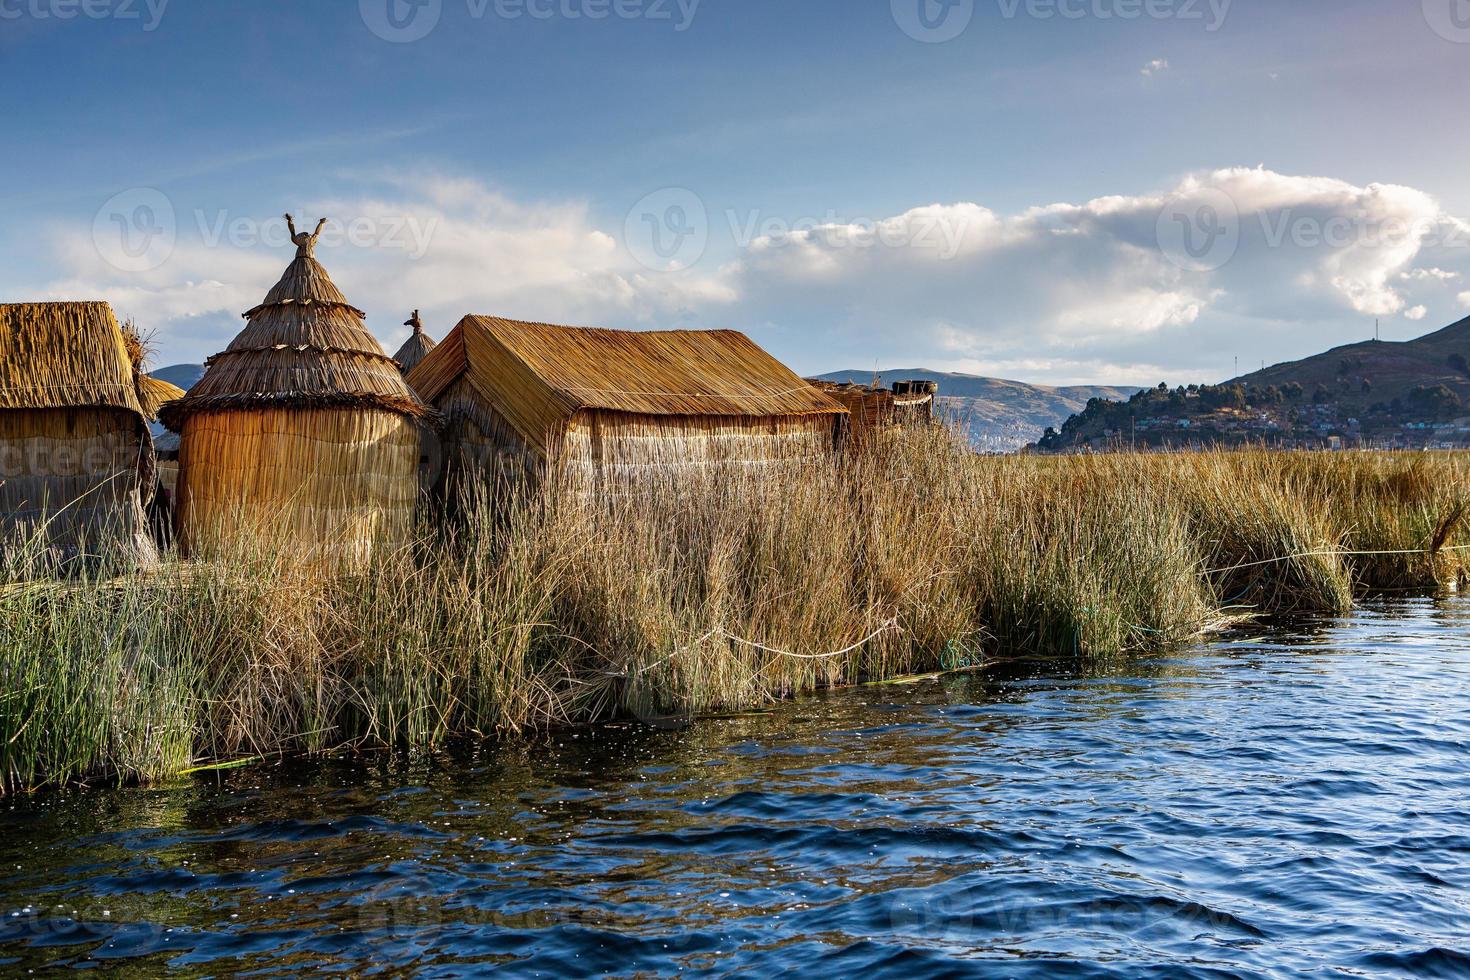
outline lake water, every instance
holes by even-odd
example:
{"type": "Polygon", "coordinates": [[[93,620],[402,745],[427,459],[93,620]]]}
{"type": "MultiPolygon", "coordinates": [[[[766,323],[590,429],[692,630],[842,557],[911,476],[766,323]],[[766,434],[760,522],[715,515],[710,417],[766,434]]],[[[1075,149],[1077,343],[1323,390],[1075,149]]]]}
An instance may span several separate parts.
{"type": "Polygon", "coordinates": [[[591,729],[415,761],[394,758],[266,765],[161,788],[64,794],[4,805],[0,819],[0,974],[67,964],[149,975],[287,974],[471,975],[496,966],[535,975],[735,974],[1089,976],[1470,976],[1470,601],[1378,604],[1345,619],[1244,633],[1166,657],[1129,660],[1104,668],[1029,663],[977,676],[832,692],[750,716],[701,722],[681,730],[591,729]]]}

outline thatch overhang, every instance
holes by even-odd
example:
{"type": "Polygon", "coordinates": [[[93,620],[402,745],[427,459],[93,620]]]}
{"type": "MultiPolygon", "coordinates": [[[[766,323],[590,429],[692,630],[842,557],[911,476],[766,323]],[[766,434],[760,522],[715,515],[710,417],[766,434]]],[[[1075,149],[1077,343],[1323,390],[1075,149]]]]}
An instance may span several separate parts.
{"type": "Polygon", "coordinates": [[[248,324],[226,349],[207,360],[205,376],[184,397],[163,407],[162,422],[178,432],[189,416],[202,412],[255,411],[286,408],[346,408],[381,409],[419,420],[432,414],[410,389],[396,365],[366,326],[364,312],[350,304],[312,253],[321,228],[311,235],[291,233],[299,251],[279,281],[268,293],[264,302],[244,314],[248,324]]]}
{"type": "Polygon", "coordinates": [[[406,377],[438,344],[426,334],[418,309],[415,310],[410,318],[404,325],[412,328],[411,334],[393,357],[406,377]]]}
{"type": "Polygon", "coordinates": [[[161,379],[146,375],[141,375],[138,380],[138,390],[139,400],[148,419],[156,421],[163,406],[169,402],[177,400],[185,396],[186,392],[181,388],[161,379]]]}
{"type": "Polygon", "coordinates": [[[0,409],[111,408],[125,410],[146,418],[147,413],[139,398],[138,375],[141,344],[127,339],[109,305],[104,302],[55,302],[0,305],[0,409]]]}
{"type": "Polygon", "coordinates": [[[560,326],[469,315],[409,375],[409,384],[430,403],[462,377],[529,442],[545,451],[550,435],[580,412],[596,410],[648,417],[786,418],[845,414],[847,409],[799,377],[740,332],[728,330],[643,332],[560,326]]]}

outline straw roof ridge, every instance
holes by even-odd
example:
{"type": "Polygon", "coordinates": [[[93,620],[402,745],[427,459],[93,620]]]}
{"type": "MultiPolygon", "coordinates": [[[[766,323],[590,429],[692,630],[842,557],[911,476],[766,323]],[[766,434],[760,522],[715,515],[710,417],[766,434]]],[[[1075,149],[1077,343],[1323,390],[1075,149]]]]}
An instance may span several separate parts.
{"type": "Polygon", "coordinates": [[[359,319],[365,320],[367,315],[364,311],[346,302],[339,302],[309,299],[288,299],[277,302],[262,303],[240,315],[245,319],[253,319],[261,313],[269,309],[293,306],[303,307],[336,308],[349,312],[359,319]]]}
{"type": "Polygon", "coordinates": [[[108,303],[99,301],[78,302],[43,302],[0,305],[0,409],[89,408],[117,408],[145,416],[139,397],[136,356],[141,358],[142,346],[140,340],[131,346],[108,303]]]}
{"type": "MultiPolygon", "coordinates": [[[[472,379],[495,385],[498,357],[483,352],[486,342],[499,348],[544,386],[567,417],[585,408],[649,415],[706,415],[764,417],[844,413],[844,407],[802,379],[742,333],[732,330],[627,331],[533,323],[486,316],[469,316],[456,327],[467,339],[460,356],[472,379]]],[[[430,373],[442,376],[428,386],[442,388],[443,365],[430,373]]],[[[437,397],[437,392],[421,391],[425,397],[437,397]]]]}
{"type": "Polygon", "coordinates": [[[219,361],[242,355],[253,355],[277,352],[292,352],[302,354],[336,355],[382,361],[397,366],[396,360],[381,352],[352,348],[306,344],[296,345],[278,344],[274,345],[228,349],[209,356],[204,362],[206,367],[212,366],[219,361]]]}
{"type": "Polygon", "coordinates": [[[310,409],[379,409],[404,415],[431,425],[438,425],[439,415],[412,397],[404,398],[372,393],[339,392],[333,393],[298,393],[286,398],[270,393],[243,392],[239,393],[191,397],[163,405],[159,418],[167,428],[178,432],[191,415],[208,412],[259,411],[287,408],[310,409]]]}

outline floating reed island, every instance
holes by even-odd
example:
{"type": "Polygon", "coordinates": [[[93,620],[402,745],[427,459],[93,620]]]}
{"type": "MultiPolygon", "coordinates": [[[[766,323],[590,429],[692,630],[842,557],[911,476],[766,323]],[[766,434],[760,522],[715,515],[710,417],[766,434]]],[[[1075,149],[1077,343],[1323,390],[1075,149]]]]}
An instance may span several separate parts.
{"type": "Polygon", "coordinates": [[[10,439],[102,438],[107,461],[53,494],[75,505],[95,483],[123,488],[79,527],[126,559],[71,563],[62,577],[50,557],[61,525],[31,519],[38,490],[17,498],[0,564],[0,791],[96,780],[162,780],[197,768],[288,753],[441,746],[446,740],[622,717],[664,722],[753,707],[812,689],[968,669],[1013,656],[1107,658],[1166,650],[1253,615],[1343,612],[1366,593],[1456,589],[1470,557],[1470,454],[1254,453],[983,458],[934,416],[929,386],[818,386],[804,382],[743,335],[728,331],[637,334],[467,316],[404,377],[314,258],[314,236],[296,235],[298,256],[199,386],[160,409],[176,432],[180,543],[141,570],[137,559],[153,451],[143,421],[161,389],[147,387],[128,340],[103,304],[0,309],[10,439]]]}

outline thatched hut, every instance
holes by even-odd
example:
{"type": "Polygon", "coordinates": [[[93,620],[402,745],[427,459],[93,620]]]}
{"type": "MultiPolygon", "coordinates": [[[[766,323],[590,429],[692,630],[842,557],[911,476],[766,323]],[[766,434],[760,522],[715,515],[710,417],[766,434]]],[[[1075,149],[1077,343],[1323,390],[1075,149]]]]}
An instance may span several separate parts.
{"type": "Polygon", "coordinates": [[[163,422],[180,435],[178,514],[179,541],[186,552],[196,553],[219,541],[264,535],[273,545],[303,556],[361,558],[378,542],[403,539],[410,529],[419,494],[420,423],[427,411],[365,325],[365,313],[349,304],[312,253],[324,221],[309,235],[290,227],[297,255],[262,304],[244,314],[248,324],[226,350],[208,359],[204,376],[184,398],[164,406],[163,422]]]}
{"type": "Polygon", "coordinates": [[[548,459],[564,459],[604,475],[635,475],[659,467],[728,462],[755,464],[832,453],[847,414],[844,408],[808,384],[742,334],[732,331],[636,332],[559,326],[469,315],[410,373],[410,385],[445,416],[444,453],[447,473],[500,471],[516,475],[548,459]]]}
{"type": "Polygon", "coordinates": [[[418,309],[415,310],[409,320],[403,324],[412,328],[412,333],[400,348],[394,357],[405,377],[437,346],[435,341],[426,334],[418,309]]]}
{"type": "Polygon", "coordinates": [[[0,305],[0,527],[11,544],[24,537],[62,560],[84,555],[121,563],[147,562],[155,558],[143,510],[153,495],[155,456],[140,396],[142,345],[135,336],[125,334],[109,306],[101,301],[0,305]]]}
{"type": "Polygon", "coordinates": [[[862,447],[877,433],[892,427],[927,425],[935,420],[935,405],[938,389],[937,382],[916,380],[894,382],[891,387],[884,387],[875,380],[873,384],[839,383],[818,379],[807,379],[815,386],[848,409],[850,417],[851,446],[862,447]]]}

